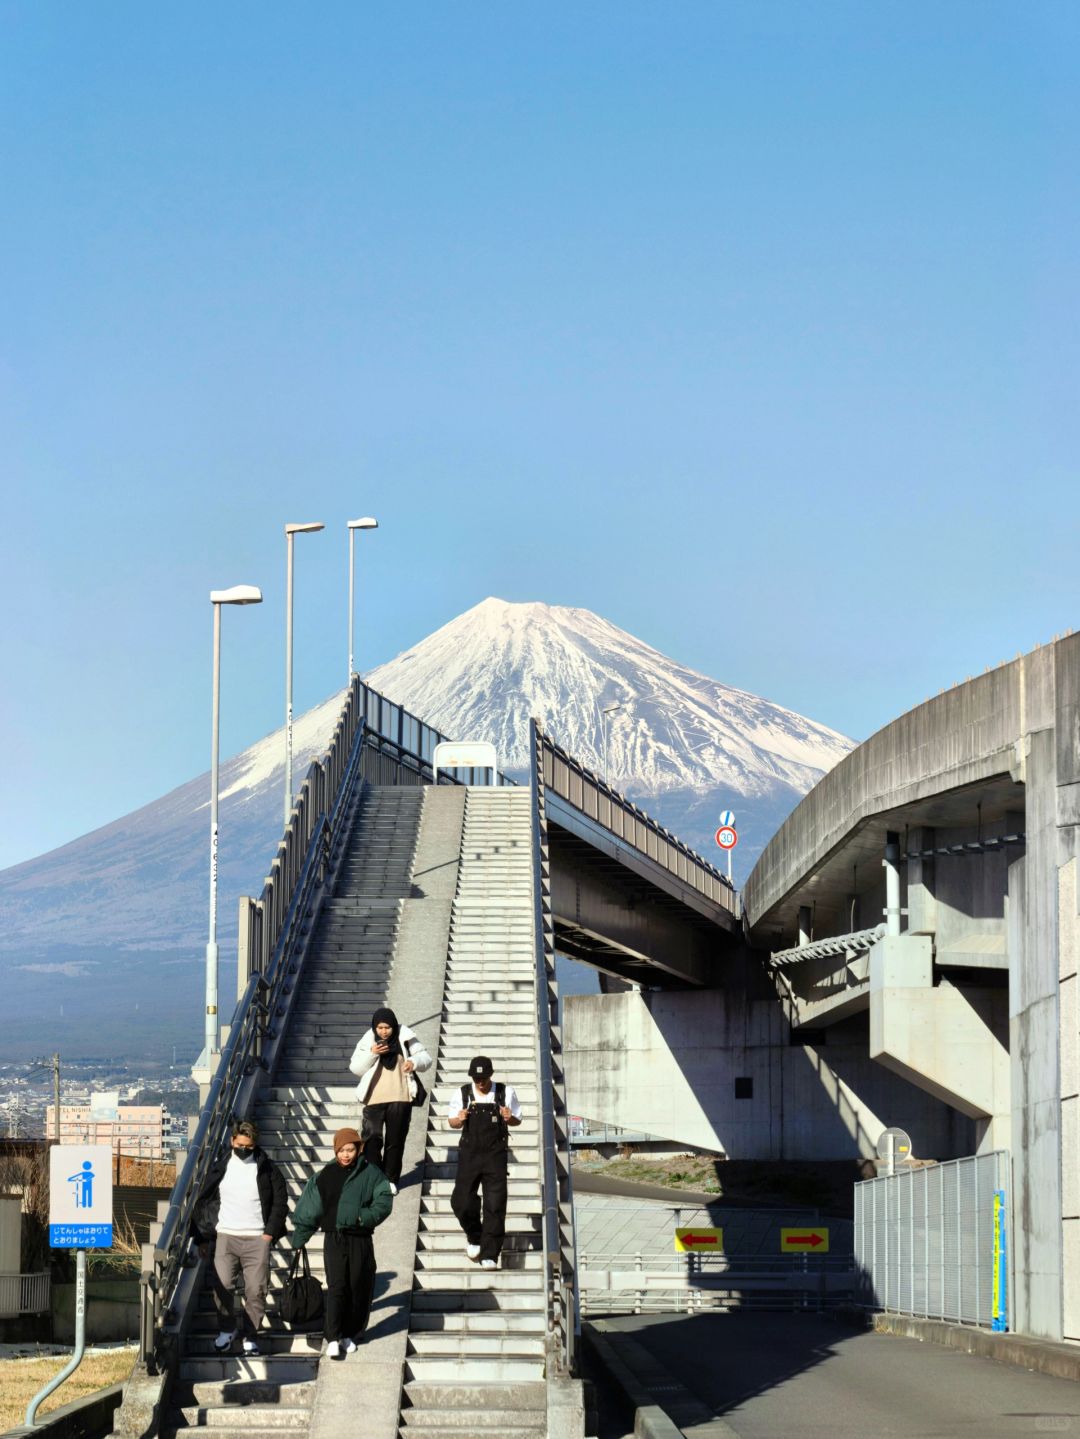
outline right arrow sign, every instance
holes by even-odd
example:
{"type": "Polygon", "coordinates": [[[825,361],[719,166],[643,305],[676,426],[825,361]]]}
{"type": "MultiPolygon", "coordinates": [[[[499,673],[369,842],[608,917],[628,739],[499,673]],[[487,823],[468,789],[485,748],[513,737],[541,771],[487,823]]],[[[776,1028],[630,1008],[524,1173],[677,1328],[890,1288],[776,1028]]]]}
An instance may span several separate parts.
{"type": "Polygon", "coordinates": [[[829,1252],[829,1229],[817,1226],[803,1226],[798,1228],[781,1228],[781,1252],[829,1252]]]}

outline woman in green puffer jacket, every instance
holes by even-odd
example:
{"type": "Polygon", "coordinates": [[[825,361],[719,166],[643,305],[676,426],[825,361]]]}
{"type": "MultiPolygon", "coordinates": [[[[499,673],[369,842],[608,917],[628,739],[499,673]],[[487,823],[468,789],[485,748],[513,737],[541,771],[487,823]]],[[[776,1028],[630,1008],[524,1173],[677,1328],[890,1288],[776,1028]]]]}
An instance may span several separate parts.
{"type": "Polygon", "coordinates": [[[376,1273],[372,1233],[391,1213],[393,1198],[390,1185],[380,1169],[363,1159],[361,1137],[353,1128],[342,1128],[334,1134],[335,1160],[310,1178],[293,1212],[293,1230],[288,1239],[294,1249],[300,1249],[320,1227],[323,1231],[327,1290],[325,1332],[328,1358],[340,1360],[356,1349],[368,1322],[376,1273]]]}

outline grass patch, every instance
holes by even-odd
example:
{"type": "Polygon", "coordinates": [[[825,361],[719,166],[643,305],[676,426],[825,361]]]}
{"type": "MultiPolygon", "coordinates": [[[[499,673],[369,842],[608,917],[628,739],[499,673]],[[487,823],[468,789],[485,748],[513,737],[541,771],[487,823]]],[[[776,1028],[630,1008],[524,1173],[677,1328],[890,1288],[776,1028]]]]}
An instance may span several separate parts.
{"type": "Polygon", "coordinates": [[[719,1195],[722,1191],[716,1172],[716,1161],[711,1157],[686,1154],[659,1161],[632,1157],[592,1161],[576,1161],[586,1171],[632,1182],[656,1185],[674,1189],[683,1189],[719,1195]]]}
{"type": "MultiPolygon", "coordinates": [[[[68,1356],[52,1356],[41,1359],[0,1359],[0,1431],[22,1425],[27,1405],[34,1395],[69,1362],[68,1356]]],[[[79,1367],[38,1409],[38,1418],[79,1398],[127,1379],[134,1365],[136,1350],[133,1347],[86,1355],[79,1367]]]]}

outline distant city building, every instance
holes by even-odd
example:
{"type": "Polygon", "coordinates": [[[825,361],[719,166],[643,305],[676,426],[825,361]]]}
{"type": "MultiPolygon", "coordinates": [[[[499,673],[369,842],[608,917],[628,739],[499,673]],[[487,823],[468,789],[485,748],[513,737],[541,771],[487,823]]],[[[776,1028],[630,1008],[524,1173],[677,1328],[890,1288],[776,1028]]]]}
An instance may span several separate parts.
{"type": "MultiPolygon", "coordinates": [[[[161,1159],[165,1154],[167,1124],[171,1124],[171,1118],[163,1105],[131,1106],[118,1104],[118,1091],[92,1093],[87,1104],[60,1104],[60,1143],[108,1144],[117,1153],[132,1157],[161,1159]]],[[[49,1104],[46,1111],[46,1135],[54,1136],[54,1106],[49,1104]]]]}

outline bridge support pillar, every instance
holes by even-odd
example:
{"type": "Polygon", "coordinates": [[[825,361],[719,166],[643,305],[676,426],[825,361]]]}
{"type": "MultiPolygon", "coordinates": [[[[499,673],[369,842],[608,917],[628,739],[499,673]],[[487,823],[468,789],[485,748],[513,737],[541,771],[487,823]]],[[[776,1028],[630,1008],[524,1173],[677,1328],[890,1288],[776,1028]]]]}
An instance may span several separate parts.
{"type": "Polygon", "coordinates": [[[1005,992],[979,988],[958,988],[946,983],[933,986],[933,950],[931,937],[918,935],[884,936],[870,952],[870,1056],[889,1069],[978,1122],[978,1151],[1010,1147],[1010,1054],[997,1034],[1007,1023],[1005,992]]]}

